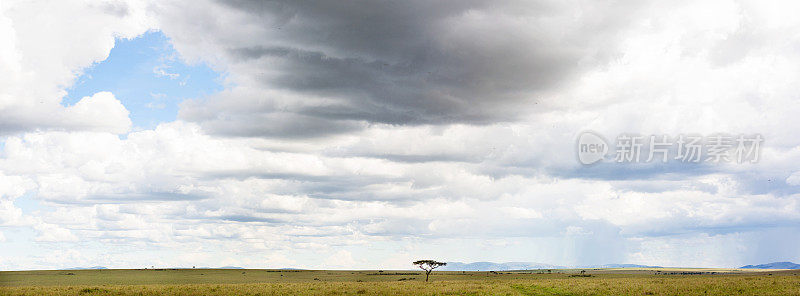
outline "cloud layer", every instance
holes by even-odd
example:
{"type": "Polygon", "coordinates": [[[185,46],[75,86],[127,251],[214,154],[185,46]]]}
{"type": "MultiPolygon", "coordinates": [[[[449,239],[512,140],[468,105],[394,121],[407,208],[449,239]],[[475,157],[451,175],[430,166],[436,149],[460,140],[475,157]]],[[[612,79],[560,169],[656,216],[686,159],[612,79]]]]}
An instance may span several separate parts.
{"type": "Polygon", "coordinates": [[[0,34],[13,42],[1,44],[0,89],[0,242],[16,251],[0,257],[0,269],[106,265],[111,267],[233,265],[250,267],[405,268],[414,257],[433,257],[456,261],[536,261],[562,265],[624,262],[668,266],[736,266],[764,261],[798,260],[797,242],[800,141],[796,136],[800,25],[786,7],[743,1],[596,4],[577,1],[428,2],[360,2],[247,1],[72,3],[60,9],[21,2],[1,5],[0,34]],[[132,38],[148,30],[159,30],[168,36],[185,63],[205,62],[226,76],[224,91],[184,101],[177,121],[160,123],[155,129],[130,131],[129,112],[110,92],[100,92],[67,107],[60,101],[81,70],[105,59],[117,38],[132,38]],[[575,137],[588,129],[612,139],[620,133],[662,134],[759,133],[766,138],[760,163],[736,165],[649,164],[580,166],[575,157],[575,137]],[[64,246],[79,246],[52,259],[42,255],[64,246]],[[67,21],[81,14],[85,23],[67,21]],[[34,15],[52,20],[43,26],[34,15]]]}
{"type": "Polygon", "coordinates": [[[585,69],[604,64],[617,53],[618,32],[626,23],[615,15],[633,11],[636,7],[602,7],[557,1],[506,1],[489,3],[470,1],[448,1],[444,2],[412,1],[401,4],[366,1],[335,3],[292,1],[235,1],[192,4],[161,5],[155,9],[163,14],[162,27],[173,39],[178,49],[189,57],[211,61],[230,74],[230,80],[237,85],[229,91],[196,102],[188,102],[181,111],[181,118],[200,123],[211,132],[239,136],[320,136],[358,130],[372,123],[411,125],[464,123],[485,124],[500,121],[514,121],[537,110],[536,105],[542,97],[585,69]],[[198,25],[208,31],[207,38],[190,37],[198,25]],[[202,8],[201,17],[183,13],[202,8]],[[255,122],[278,123],[254,126],[255,122]]]}

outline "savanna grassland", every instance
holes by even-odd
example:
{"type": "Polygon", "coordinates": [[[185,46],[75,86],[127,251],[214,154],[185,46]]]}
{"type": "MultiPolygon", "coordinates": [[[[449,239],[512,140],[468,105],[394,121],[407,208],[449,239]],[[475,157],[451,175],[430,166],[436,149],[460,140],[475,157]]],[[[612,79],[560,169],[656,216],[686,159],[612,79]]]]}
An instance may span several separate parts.
{"type": "Polygon", "coordinates": [[[205,269],[151,269],[147,270],[77,270],[0,272],[0,295],[800,295],[800,271],[761,271],[706,269],[586,269],[582,276],[578,270],[529,271],[507,272],[433,272],[430,282],[425,283],[423,272],[405,271],[348,271],[205,269]]]}

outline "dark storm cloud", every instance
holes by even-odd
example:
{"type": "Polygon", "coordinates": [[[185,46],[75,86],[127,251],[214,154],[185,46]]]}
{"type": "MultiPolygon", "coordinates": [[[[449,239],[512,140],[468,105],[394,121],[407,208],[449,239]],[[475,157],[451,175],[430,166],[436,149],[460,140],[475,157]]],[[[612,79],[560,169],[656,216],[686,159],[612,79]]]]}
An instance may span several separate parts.
{"type": "Polygon", "coordinates": [[[255,137],[260,136],[286,138],[294,138],[317,137],[332,134],[344,133],[361,129],[364,125],[351,120],[333,120],[294,113],[282,112],[248,113],[224,113],[208,117],[197,116],[189,111],[182,111],[181,115],[187,119],[200,121],[204,127],[213,132],[231,136],[244,137],[255,137]]]}
{"type": "Polygon", "coordinates": [[[240,106],[210,110],[217,100],[231,100],[232,93],[185,104],[181,111],[181,118],[199,122],[213,132],[237,136],[310,137],[347,132],[365,127],[354,122],[408,125],[461,123],[482,124],[515,120],[526,113],[544,93],[558,88],[585,68],[603,64],[615,53],[615,33],[624,23],[618,15],[634,9],[635,4],[619,10],[614,7],[573,6],[555,1],[506,1],[496,2],[472,1],[335,1],[220,1],[222,7],[243,13],[262,29],[259,33],[240,40],[229,37],[215,41],[223,56],[233,65],[230,69],[246,77],[250,87],[293,93],[298,101],[305,97],[324,98],[327,104],[311,105],[283,101],[282,107],[246,109],[247,100],[238,100],[240,106]]]}

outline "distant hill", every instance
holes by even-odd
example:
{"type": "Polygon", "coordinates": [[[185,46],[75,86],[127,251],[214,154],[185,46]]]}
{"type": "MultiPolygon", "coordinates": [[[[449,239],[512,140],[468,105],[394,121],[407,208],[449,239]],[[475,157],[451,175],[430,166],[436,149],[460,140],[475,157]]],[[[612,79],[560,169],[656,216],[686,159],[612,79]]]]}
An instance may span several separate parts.
{"type": "Polygon", "coordinates": [[[461,262],[447,262],[447,265],[442,267],[440,270],[451,271],[496,271],[519,270],[544,269],[553,269],[564,268],[566,267],[540,263],[526,262],[508,262],[504,263],[484,262],[463,263],[461,262]]]}
{"type": "Polygon", "coordinates": [[[798,264],[791,262],[774,262],[772,263],[763,264],[755,265],[748,265],[740,267],[740,268],[745,269],[800,269],[800,264],[798,264]]]}
{"type": "Polygon", "coordinates": [[[590,266],[586,268],[661,268],[663,267],[659,266],[639,265],[637,264],[606,264],[604,265],[590,266]]]}
{"type": "Polygon", "coordinates": [[[461,262],[447,262],[447,265],[441,268],[440,270],[449,271],[497,271],[520,270],[549,269],[582,268],[662,268],[659,266],[653,266],[633,264],[612,264],[583,266],[575,266],[569,267],[542,263],[526,262],[508,262],[504,263],[484,262],[463,263],[461,262]]]}
{"type": "Polygon", "coordinates": [[[90,270],[103,269],[107,269],[106,267],[102,266],[94,266],[92,267],[76,267],[65,269],[66,270],[90,270]]]}

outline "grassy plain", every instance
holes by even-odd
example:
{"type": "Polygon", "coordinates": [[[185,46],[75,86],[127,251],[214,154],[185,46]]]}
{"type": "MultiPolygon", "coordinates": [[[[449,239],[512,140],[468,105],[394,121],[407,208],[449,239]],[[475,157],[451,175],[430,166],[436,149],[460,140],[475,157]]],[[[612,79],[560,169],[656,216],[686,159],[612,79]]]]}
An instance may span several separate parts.
{"type": "Polygon", "coordinates": [[[581,277],[580,270],[525,271],[511,272],[434,272],[429,283],[424,283],[424,273],[412,271],[323,271],[212,269],[151,269],[147,270],[77,270],[0,272],[0,295],[800,295],[800,271],[761,271],[726,269],[585,269],[585,275],[581,277]]]}

